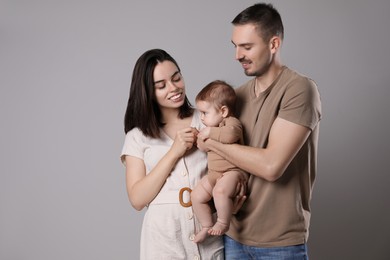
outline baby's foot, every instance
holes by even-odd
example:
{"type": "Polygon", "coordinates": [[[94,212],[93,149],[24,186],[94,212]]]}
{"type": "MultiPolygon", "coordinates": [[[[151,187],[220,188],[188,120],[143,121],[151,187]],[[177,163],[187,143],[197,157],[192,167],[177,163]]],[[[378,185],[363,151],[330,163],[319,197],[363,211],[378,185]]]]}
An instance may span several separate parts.
{"type": "Polygon", "coordinates": [[[229,224],[224,223],[219,220],[217,220],[217,221],[212,228],[209,229],[208,232],[209,235],[219,236],[225,234],[229,229],[229,224]]]}
{"type": "Polygon", "coordinates": [[[209,234],[208,232],[209,232],[210,227],[203,227],[201,231],[196,234],[194,240],[195,243],[200,243],[202,242],[206,239],[209,234]]]}

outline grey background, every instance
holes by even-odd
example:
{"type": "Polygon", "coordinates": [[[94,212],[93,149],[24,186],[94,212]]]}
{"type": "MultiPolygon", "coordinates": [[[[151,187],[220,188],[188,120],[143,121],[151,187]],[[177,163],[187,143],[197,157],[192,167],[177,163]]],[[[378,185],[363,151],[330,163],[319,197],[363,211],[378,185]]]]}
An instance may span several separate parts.
{"type": "MultiPolygon", "coordinates": [[[[211,80],[223,79],[237,86],[248,79],[234,58],[234,50],[230,41],[231,31],[230,22],[236,14],[256,1],[203,0],[199,1],[54,1],[0,0],[0,118],[1,122],[0,149],[0,260],[139,259],[138,240],[143,213],[133,210],[127,200],[123,167],[118,159],[124,139],[123,117],[127,101],[131,74],[135,61],[145,50],[156,47],[165,49],[176,58],[182,69],[191,102],[198,90],[211,80]]],[[[322,97],[324,117],[321,124],[318,176],[313,196],[312,206],[313,212],[309,248],[311,259],[388,259],[389,225],[389,190],[390,178],[387,163],[389,159],[389,81],[390,9],[390,2],[386,0],[361,1],[351,0],[338,1],[297,0],[293,1],[272,1],[282,15],[286,32],[282,55],[284,63],[316,80],[322,97]]]]}

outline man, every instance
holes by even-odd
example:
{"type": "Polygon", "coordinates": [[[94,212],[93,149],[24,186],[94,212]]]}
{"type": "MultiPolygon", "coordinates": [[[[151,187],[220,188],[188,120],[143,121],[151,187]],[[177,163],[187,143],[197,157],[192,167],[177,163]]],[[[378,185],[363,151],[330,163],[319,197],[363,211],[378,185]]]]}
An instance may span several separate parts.
{"type": "Polygon", "coordinates": [[[232,42],[235,47],[236,59],[241,63],[246,75],[254,77],[237,89],[239,119],[243,124],[245,145],[233,144],[224,144],[207,139],[203,144],[200,140],[198,145],[216,152],[240,168],[250,173],[247,198],[239,212],[232,219],[230,228],[225,238],[225,259],[307,259],[307,243],[310,218],[310,200],[317,169],[317,148],[319,128],[319,122],[321,118],[321,103],[316,84],[310,79],[288,68],[281,63],[280,52],[284,32],[282,20],[278,12],[272,5],[260,3],[249,7],[236,16],[233,22],[232,42]]]}

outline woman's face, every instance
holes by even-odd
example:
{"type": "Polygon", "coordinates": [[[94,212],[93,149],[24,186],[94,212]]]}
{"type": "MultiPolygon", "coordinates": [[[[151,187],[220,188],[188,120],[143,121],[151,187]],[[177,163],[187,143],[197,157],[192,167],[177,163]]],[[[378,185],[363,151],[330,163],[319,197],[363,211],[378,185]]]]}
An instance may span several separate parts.
{"type": "Polygon", "coordinates": [[[160,108],[179,108],[184,104],[185,100],[185,87],[184,80],[179,70],[175,64],[170,61],[164,61],[157,64],[154,70],[153,74],[155,93],[156,100],[160,108]]]}

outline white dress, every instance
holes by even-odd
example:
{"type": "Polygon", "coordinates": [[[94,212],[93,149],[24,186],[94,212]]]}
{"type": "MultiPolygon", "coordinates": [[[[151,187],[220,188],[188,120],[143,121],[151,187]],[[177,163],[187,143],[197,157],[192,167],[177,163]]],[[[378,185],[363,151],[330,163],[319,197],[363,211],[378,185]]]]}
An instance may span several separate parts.
{"type": "MultiPolygon", "coordinates": [[[[153,201],[149,204],[144,217],[141,234],[141,242],[140,257],[142,260],[169,259],[201,259],[205,260],[214,259],[224,259],[223,244],[222,238],[218,236],[210,236],[204,242],[197,244],[193,242],[194,236],[200,229],[200,225],[193,213],[192,207],[184,207],[179,204],[179,192],[181,188],[186,187],[193,189],[198,181],[207,173],[207,154],[196,149],[192,149],[190,153],[186,153],[184,157],[179,160],[166,181],[160,192],[153,201]]],[[[167,152],[173,143],[173,140],[162,131],[160,139],[146,137],[137,127],[127,133],[121,156],[123,163],[125,155],[130,155],[144,160],[147,175],[157,163],[167,152]]],[[[195,110],[191,126],[199,129],[203,126],[200,120],[199,113],[195,110]]],[[[186,192],[184,202],[188,202],[189,194],[186,192]]]]}

